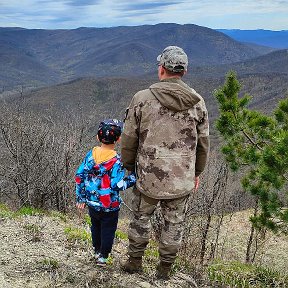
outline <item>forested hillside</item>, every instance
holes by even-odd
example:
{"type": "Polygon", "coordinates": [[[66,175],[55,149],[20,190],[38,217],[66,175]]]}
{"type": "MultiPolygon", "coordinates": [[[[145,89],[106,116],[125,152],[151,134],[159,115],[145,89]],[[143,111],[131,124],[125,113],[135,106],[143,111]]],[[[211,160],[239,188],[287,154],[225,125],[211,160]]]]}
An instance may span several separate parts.
{"type": "Polygon", "coordinates": [[[188,54],[191,67],[197,66],[233,63],[253,58],[269,52],[270,50],[257,51],[234,40],[223,33],[204,27],[191,24],[187,25],[169,24],[159,24],[130,27],[98,28],[80,28],[72,30],[52,30],[9,28],[0,28],[0,62],[2,68],[0,74],[0,85],[8,88],[17,85],[33,86],[46,85],[53,83],[59,83],[77,78],[90,76],[94,77],[113,76],[127,77],[154,72],[156,63],[156,57],[166,46],[175,45],[183,47],[188,54]]]}
{"type": "MultiPolygon", "coordinates": [[[[114,115],[122,119],[127,106],[135,93],[140,90],[145,89],[157,81],[157,75],[155,73],[142,79],[136,78],[104,78],[100,79],[94,78],[84,78],[49,87],[32,90],[28,88],[17,91],[12,95],[3,93],[2,96],[8,101],[16,103],[22,98],[25,102],[28,110],[57,115],[60,113],[63,115],[85,111],[86,117],[94,117],[98,114],[114,115]]],[[[240,82],[243,88],[242,93],[250,93],[253,97],[251,104],[254,109],[262,110],[269,112],[273,110],[277,101],[287,96],[288,86],[288,74],[284,73],[268,73],[264,68],[262,73],[249,73],[239,76],[240,82]]],[[[223,84],[225,73],[230,70],[223,69],[222,74],[216,74],[220,77],[207,73],[207,77],[204,76],[205,67],[199,74],[196,69],[191,71],[182,79],[204,97],[208,108],[212,123],[218,114],[218,109],[213,95],[213,91],[223,84]]]]}

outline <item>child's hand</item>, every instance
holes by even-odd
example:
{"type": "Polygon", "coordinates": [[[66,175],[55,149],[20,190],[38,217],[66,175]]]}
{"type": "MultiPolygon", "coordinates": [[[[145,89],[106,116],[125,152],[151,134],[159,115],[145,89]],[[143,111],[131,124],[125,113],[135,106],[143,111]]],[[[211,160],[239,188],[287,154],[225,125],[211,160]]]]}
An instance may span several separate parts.
{"type": "Polygon", "coordinates": [[[199,176],[196,176],[194,180],[195,186],[194,185],[195,191],[196,192],[197,191],[199,187],[199,183],[200,181],[199,176]]]}
{"type": "Polygon", "coordinates": [[[86,206],[86,204],[84,203],[78,203],[77,201],[76,206],[77,208],[81,210],[83,210],[86,206]]]}

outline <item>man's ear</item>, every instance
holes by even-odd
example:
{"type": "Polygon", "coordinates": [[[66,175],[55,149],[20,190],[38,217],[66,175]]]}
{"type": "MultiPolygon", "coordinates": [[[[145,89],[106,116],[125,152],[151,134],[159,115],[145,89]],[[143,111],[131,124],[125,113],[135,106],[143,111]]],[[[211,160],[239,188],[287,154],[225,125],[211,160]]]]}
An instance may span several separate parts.
{"type": "Polygon", "coordinates": [[[161,64],[160,69],[160,74],[163,75],[167,72],[166,71],[165,69],[161,64]]]}
{"type": "Polygon", "coordinates": [[[97,133],[96,138],[100,143],[100,141],[97,133]]]}
{"type": "Polygon", "coordinates": [[[158,69],[158,77],[160,81],[166,77],[166,70],[161,64],[158,69]]]}

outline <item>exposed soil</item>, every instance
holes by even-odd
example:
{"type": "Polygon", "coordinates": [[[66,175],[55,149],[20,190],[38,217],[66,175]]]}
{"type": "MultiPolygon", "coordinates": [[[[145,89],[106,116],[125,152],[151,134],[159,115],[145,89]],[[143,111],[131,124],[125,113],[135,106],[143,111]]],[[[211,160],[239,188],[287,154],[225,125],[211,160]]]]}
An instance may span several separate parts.
{"type": "Polygon", "coordinates": [[[79,217],[73,220],[69,219],[66,221],[58,217],[39,215],[34,216],[25,216],[14,218],[0,218],[1,227],[0,232],[1,253],[0,258],[0,288],[38,288],[59,287],[63,288],[90,287],[140,287],[144,288],[161,287],[171,288],[178,287],[200,287],[191,276],[180,272],[175,272],[169,281],[157,280],[155,276],[155,263],[149,263],[146,259],[144,262],[144,271],[141,275],[137,274],[130,275],[121,271],[120,266],[120,260],[125,260],[126,252],[127,240],[120,239],[116,239],[112,254],[113,263],[104,267],[100,267],[96,266],[93,257],[91,244],[78,240],[68,240],[64,230],[68,227],[74,227],[85,228],[88,232],[89,228],[79,217]]]}
{"type": "MultiPolygon", "coordinates": [[[[22,216],[0,217],[0,288],[50,288],[54,287],[69,288],[116,287],[135,288],[139,287],[146,288],[158,287],[162,288],[209,287],[216,287],[215,284],[209,286],[207,279],[202,279],[203,275],[194,270],[189,272],[182,266],[175,268],[169,281],[158,280],[155,275],[156,266],[158,262],[157,247],[150,247],[144,258],[144,273],[131,275],[122,271],[120,267],[120,261],[126,261],[126,249],[128,244],[127,235],[128,221],[125,217],[119,221],[119,232],[113,247],[111,263],[105,267],[96,266],[91,243],[85,239],[89,234],[89,226],[81,215],[68,217],[56,212],[49,215],[22,216]],[[79,229],[80,234],[67,234],[67,228],[79,229]]],[[[249,233],[249,210],[236,213],[232,216],[225,218],[219,238],[219,246],[223,251],[222,260],[235,260],[243,261],[249,233]]],[[[281,237],[268,233],[263,243],[259,243],[259,250],[254,264],[262,265],[268,268],[274,268],[286,275],[288,270],[288,253],[287,236],[281,237]]]]}

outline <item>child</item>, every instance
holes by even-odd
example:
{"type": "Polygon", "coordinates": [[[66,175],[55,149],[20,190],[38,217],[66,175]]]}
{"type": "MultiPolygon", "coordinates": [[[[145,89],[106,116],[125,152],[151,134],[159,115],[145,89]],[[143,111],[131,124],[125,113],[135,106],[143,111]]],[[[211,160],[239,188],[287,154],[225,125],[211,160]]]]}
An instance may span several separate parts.
{"type": "Polygon", "coordinates": [[[120,157],[115,150],[115,144],[119,141],[123,126],[122,122],[115,119],[109,119],[101,122],[98,129],[97,138],[101,143],[101,146],[98,146],[89,151],[77,171],[75,176],[77,201],[76,206],[79,209],[84,209],[87,204],[92,223],[91,227],[92,241],[95,252],[95,256],[98,265],[106,265],[109,253],[111,252],[118,221],[118,215],[120,207],[121,199],[118,192],[124,190],[134,185],[136,181],[135,175],[131,174],[125,177],[125,172],[120,157]]]}

